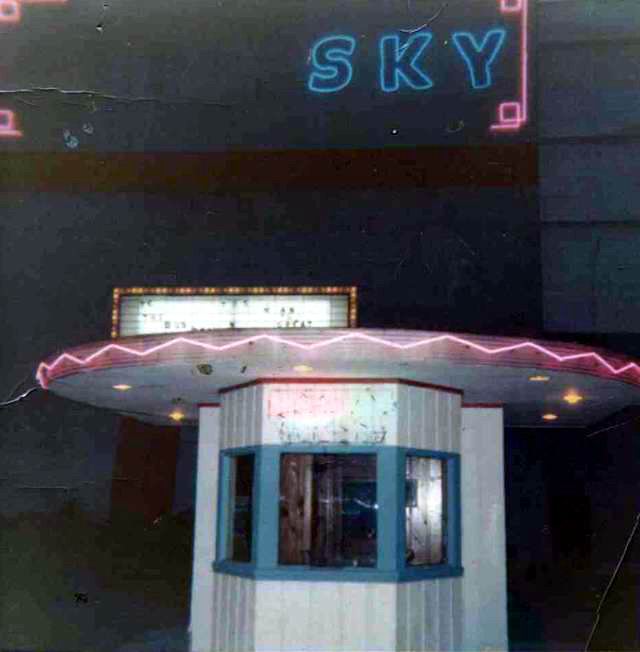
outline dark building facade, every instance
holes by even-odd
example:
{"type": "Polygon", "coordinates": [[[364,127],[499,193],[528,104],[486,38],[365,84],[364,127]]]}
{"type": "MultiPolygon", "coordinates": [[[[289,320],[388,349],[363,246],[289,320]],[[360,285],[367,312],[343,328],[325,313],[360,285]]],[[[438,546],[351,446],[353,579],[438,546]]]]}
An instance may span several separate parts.
{"type": "MultiPolygon", "coordinates": [[[[6,68],[3,120],[14,120],[23,135],[2,140],[1,305],[5,320],[1,364],[6,392],[33,373],[39,360],[59,347],[108,337],[112,287],[134,285],[358,285],[360,325],[536,336],[567,336],[613,344],[634,354],[633,337],[640,321],[635,180],[639,107],[637,100],[640,11],[636,2],[479,0],[415,7],[330,4],[320,17],[310,4],[201,5],[197,2],[96,10],[69,4],[24,7],[20,20],[0,24],[10,56],[6,68]],[[526,93],[522,95],[524,53],[528,58],[526,93]],[[48,48],[57,54],[45,63],[41,53],[48,48]],[[500,115],[508,129],[492,129],[500,115]],[[66,61],[79,61],[71,77],[66,61]]],[[[3,514],[57,509],[72,496],[99,519],[109,515],[117,450],[118,417],[41,394],[3,413],[0,494],[3,514]]],[[[173,507],[189,508],[194,441],[187,434],[173,452],[178,469],[173,507]]],[[[547,499],[536,495],[526,508],[557,522],[547,499]]],[[[551,560],[568,542],[541,535],[551,560]]]]}

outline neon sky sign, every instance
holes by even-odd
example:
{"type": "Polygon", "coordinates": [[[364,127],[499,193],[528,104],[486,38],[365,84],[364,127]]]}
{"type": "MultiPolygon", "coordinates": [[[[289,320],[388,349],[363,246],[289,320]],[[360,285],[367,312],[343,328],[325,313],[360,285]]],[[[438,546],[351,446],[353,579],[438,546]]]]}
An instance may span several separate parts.
{"type": "MultiPolygon", "coordinates": [[[[397,35],[382,36],[379,42],[379,72],[380,88],[385,92],[397,92],[402,86],[417,90],[428,90],[435,85],[428,73],[425,53],[433,40],[433,33],[424,30],[403,40],[397,35]]],[[[308,85],[310,90],[320,93],[331,93],[340,91],[350,84],[353,76],[352,56],[356,48],[356,40],[350,36],[329,36],[318,41],[312,49],[311,59],[313,70],[309,77],[308,85]]],[[[456,32],[451,35],[456,49],[466,64],[471,87],[475,89],[489,88],[492,84],[492,67],[502,49],[506,36],[506,29],[492,29],[479,37],[469,32],[456,32]]]]}
{"type": "MultiPolygon", "coordinates": [[[[519,39],[519,82],[514,95],[498,104],[495,121],[489,128],[494,132],[519,130],[528,120],[528,0],[497,0],[498,8],[506,27],[492,27],[482,30],[452,32],[444,43],[451,42],[454,54],[464,63],[469,88],[478,93],[494,85],[494,71],[501,66],[507,40],[514,38],[519,39]],[[515,20],[519,29],[507,29],[515,20]]],[[[378,72],[377,87],[386,94],[404,91],[426,92],[442,83],[431,72],[431,64],[437,47],[433,33],[426,26],[408,34],[384,34],[379,37],[377,58],[378,72]]],[[[336,94],[347,88],[354,80],[354,56],[360,46],[355,36],[348,34],[335,34],[322,37],[313,44],[310,51],[307,87],[311,92],[321,94],[336,94]]]]}

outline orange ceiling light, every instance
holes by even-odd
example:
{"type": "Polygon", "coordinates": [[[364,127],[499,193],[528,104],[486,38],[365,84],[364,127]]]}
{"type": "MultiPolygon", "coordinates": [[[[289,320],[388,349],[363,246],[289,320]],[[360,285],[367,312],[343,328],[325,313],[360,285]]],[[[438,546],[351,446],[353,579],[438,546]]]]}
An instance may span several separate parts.
{"type": "Polygon", "coordinates": [[[584,397],[574,390],[570,390],[563,396],[563,400],[570,405],[575,405],[583,401],[584,397]]]}
{"type": "Polygon", "coordinates": [[[537,374],[535,375],[530,376],[528,380],[532,382],[548,382],[550,379],[550,377],[546,375],[537,374]]]}
{"type": "Polygon", "coordinates": [[[168,414],[170,419],[174,421],[174,422],[178,422],[182,421],[185,417],[185,413],[179,410],[175,410],[168,414]]]}
{"type": "Polygon", "coordinates": [[[558,419],[558,415],[557,415],[553,413],[547,413],[542,416],[542,419],[549,422],[554,421],[558,419]]]}

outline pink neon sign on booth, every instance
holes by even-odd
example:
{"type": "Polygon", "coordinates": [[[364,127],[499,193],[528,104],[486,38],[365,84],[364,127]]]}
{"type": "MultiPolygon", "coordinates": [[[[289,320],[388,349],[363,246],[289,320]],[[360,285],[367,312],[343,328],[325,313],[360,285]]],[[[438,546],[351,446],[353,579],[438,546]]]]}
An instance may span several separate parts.
{"type": "Polygon", "coordinates": [[[269,392],[267,417],[272,418],[288,419],[295,418],[327,419],[339,417],[347,411],[347,401],[344,392],[334,388],[324,388],[320,391],[312,387],[302,388],[295,387],[291,389],[278,389],[269,392]]]}

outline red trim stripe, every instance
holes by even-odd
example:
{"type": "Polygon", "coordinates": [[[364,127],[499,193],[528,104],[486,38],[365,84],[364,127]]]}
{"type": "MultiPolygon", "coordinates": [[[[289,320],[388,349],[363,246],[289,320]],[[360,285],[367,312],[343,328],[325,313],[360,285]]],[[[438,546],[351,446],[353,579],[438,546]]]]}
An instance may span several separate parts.
{"type": "Polygon", "coordinates": [[[219,389],[219,394],[223,394],[257,385],[266,384],[354,384],[362,385],[379,384],[398,384],[426,389],[430,389],[462,396],[464,394],[463,390],[439,385],[395,378],[343,378],[309,377],[303,378],[297,377],[293,378],[267,377],[232,386],[219,389]]]}
{"type": "Polygon", "coordinates": [[[187,194],[194,192],[289,189],[377,188],[382,187],[442,188],[455,186],[490,187],[534,186],[538,182],[537,145],[525,143],[466,147],[432,147],[311,150],[265,150],[197,153],[159,152],[94,153],[90,152],[4,153],[0,161],[0,173],[5,191],[47,191],[108,192],[141,190],[152,192],[187,194]]]}

